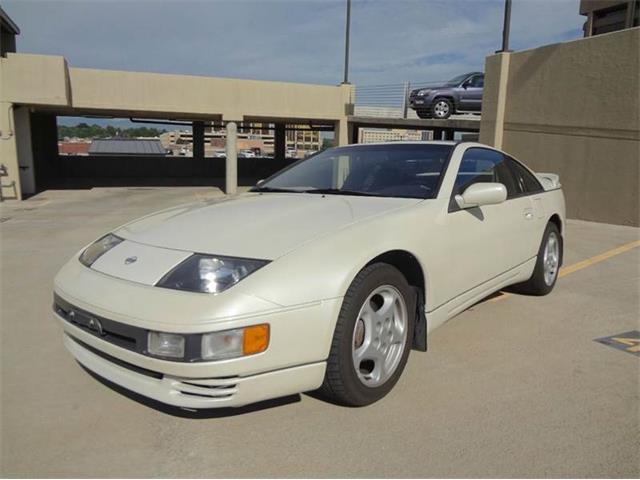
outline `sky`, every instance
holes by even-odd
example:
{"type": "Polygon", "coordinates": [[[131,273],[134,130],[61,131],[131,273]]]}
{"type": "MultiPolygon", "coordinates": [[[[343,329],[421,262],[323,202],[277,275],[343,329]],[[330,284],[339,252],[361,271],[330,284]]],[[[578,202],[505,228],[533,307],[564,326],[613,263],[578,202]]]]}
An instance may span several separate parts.
{"type": "MultiPolygon", "coordinates": [[[[2,0],[0,4],[21,29],[17,42],[17,52],[63,55],[71,67],[80,67],[325,84],[337,85],[343,78],[346,0],[2,0]]],[[[359,85],[397,84],[407,81],[418,83],[444,80],[468,71],[482,70],[485,57],[500,48],[504,0],[353,0],[351,16],[350,82],[359,85]]],[[[582,37],[584,19],[578,13],[579,0],[512,0],[511,49],[520,50],[582,37]]]]}

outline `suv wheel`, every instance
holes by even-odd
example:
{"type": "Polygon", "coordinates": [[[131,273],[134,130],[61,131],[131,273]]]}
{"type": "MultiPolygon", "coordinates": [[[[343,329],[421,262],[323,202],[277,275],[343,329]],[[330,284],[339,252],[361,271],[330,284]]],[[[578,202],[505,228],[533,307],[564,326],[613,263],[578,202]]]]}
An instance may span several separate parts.
{"type": "Polygon", "coordinates": [[[433,103],[431,109],[431,113],[434,118],[439,119],[448,119],[453,112],[453,104],[449,99],[445,98],[437,98],[433,103]]]}
{"type": "Polygon", "coordinates": [[[419,109],[421,110],[416,110],[416,112],[417,116],[421,119],[427,119],[432,118],[431,112],[429,110],[423,109],[419,109]]]}

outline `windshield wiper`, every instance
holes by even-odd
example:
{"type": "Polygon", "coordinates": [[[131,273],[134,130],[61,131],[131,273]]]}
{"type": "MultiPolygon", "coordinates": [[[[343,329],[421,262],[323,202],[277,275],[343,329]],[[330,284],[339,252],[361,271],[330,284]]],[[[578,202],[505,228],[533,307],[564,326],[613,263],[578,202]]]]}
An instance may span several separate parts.
{"type": "Polygon", "coordinates": [[[333,188],[326,188],[324,189],[314,189],[304,190],[304,193],[325,194],[347,195],[356,196],[380,196],[375,194],[366,192],[350,190],[339,189],[333,188]]]}
{"type": "Polygon", "coordinates": [[[298,190],[294,189],[280,188],[264,186],[265,187],[254,187],[249,191],[254,192],[265,192],[269,193],[273,192],[290,193],[302,193],[306,191],[304,190],[298,190]]]}

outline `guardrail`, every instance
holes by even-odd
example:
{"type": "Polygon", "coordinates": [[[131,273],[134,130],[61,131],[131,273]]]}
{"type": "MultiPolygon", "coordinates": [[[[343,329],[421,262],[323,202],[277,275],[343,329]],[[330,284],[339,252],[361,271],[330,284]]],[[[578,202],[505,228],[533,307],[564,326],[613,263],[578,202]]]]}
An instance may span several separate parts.
{"type": "Polygon", "coordinates": [[[418,118],[415,112],[408,107],[410,91],[421,88],[426,88],[441,85],[444,81],[432,81],[430,82],[419,82],[414,83],[408,82],[393,84],[385,84],[358,86],[354,86],[354,114],[360,116],[395,118],[418,118]]]}

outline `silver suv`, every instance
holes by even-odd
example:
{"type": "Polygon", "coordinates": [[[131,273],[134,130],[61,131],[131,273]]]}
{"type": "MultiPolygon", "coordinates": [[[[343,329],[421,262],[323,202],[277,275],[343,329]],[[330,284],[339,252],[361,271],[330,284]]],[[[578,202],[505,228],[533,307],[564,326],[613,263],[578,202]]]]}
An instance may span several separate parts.
{"type": "Polygon", "coordinates": [[[421,118],[447,119],[453,113],[469,113],[480,114],[481,110],[484,76],[483,72],[471,72],[456,77],[440,85],[432,86],[411,91],[409,99],[409,105],[417,114],[421,118]]]}

